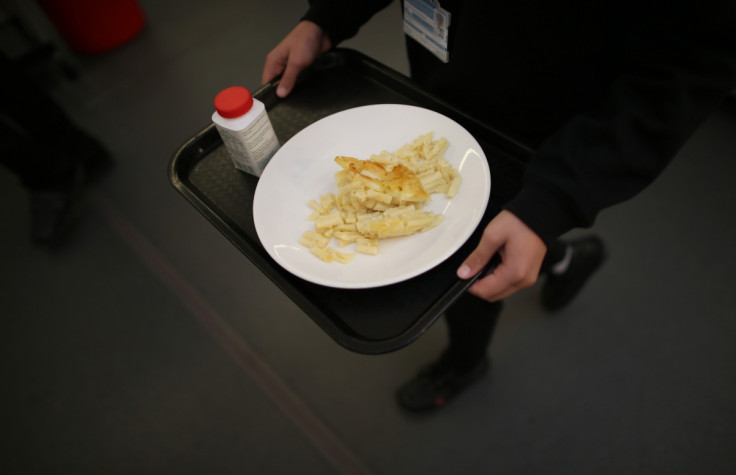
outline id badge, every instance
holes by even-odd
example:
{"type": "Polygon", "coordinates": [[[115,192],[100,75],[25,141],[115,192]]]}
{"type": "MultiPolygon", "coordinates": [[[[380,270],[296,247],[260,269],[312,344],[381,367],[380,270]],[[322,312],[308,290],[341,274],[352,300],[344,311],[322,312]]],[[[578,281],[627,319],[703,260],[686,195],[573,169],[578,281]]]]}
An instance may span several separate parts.
{"type": "Polygon", "coordinates": [[[448,35],[451,16],[449,12],[441,7],[438,0],[404,0],[404,32],[419,43],[445,63],[449,62],[448,41],[448,35]]]}

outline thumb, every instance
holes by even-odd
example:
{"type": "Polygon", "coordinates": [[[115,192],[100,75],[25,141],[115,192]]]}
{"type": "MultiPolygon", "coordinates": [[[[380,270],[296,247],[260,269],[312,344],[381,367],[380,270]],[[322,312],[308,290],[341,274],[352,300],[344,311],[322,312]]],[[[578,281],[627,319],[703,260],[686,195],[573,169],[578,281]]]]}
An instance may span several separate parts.
{"type": "Polygon", "coordinates": [[[262,74],[261,85],[265,85],[266,84],[277,76],[281,73],[281,66],[276,65],[272,66],[273,65],[267,65],[264,69],[262,74]]]}
{"type": "Polygon", "coordinates": [[[483,238],[476,248],[472,251],[458,269],[457,272],[458,277],[462,279],[468,279],[478,274],[501,248],[502,244],[489,239],[483,238]]]}
{"type": "Polygon", "coordinates": [[[287,64],[276,91],[277,96],[282,98],[288,95],[293,89],[300,70],[294,63],[287,63],[287,64]]]}

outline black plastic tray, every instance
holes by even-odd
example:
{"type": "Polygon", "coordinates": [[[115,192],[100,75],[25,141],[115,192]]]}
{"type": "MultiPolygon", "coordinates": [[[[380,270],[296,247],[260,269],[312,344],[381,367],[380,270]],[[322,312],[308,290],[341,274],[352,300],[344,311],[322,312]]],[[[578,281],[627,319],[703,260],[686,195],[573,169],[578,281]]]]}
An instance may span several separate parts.
{"type": "Polygon", "coordinates": [[[409,104],[431,109],[453,119],[465,127],[480,143],[488,159],[492,177],[491,198],[484,220],[475,233],[454,255],[430,271],[404,282],[373,289],[349,290],[331,288],[311,283],[288,273],[273,260],[259,242],[252,217],[252,205],[258,178],[236,171],[214,125],[208,126],[181,147],[170,162],[169,177],[174,187],[336,342],[353,351],[372,354],[394,351],[412,342],[431,326],[447,307],[466,290],[468,283],[457,278],[455,272],[467,254],[475,247],[485,224],[518,189],[529,150],[419,89],[410,79],[353,50],[337,49],[323,56],[301,76],[298,86],[288,98],[281,100],[275,96],[275,84],[267,85],[253,94],[266,105],[278,138],[284,143],[305,127],[326,116],[349,108],[378,103],[409,104]]]}

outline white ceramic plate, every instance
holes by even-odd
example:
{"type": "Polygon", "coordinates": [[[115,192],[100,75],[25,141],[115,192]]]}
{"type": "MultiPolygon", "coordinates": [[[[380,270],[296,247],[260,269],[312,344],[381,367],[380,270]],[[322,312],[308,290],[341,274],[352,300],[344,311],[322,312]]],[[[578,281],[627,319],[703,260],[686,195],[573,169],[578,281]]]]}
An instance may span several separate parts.
{"type": "MultiPolygon", "coordinates": [[[[332,287],[353,289],[379,287],[412,278],[434,267],[452,255],[469,237],[477,227],[485,211],[490,196],[491,178],[486,158],[479,144],[462,126],[441,114],[415,106],[384,104],[354,108],[323,118],[302,130],[281,147],[268,164],[259,180],[255,193],[253,214],[258,237],[267,251],[278,264],[295,275],[314,283],[332,287]],[[393,151],[417,137],[430,131],[434,132],[434,138],[446,137],[450,144],[444,156],[462,175],[463,181],[458,193],[451,201],[437,193],[423,209],[444,214],[445,218],[440,225],[426,232],[405,237],[381,240],[379,256],[357,254],[355,259],[347,264],[323,262],[298,242],[303,232],[313,228],[313,222],[306,220],[312,211],[307,202],[329,192],[338,193],[333,174],[341,169],[334,161],[335,156],[342,155],[365,159],[384,150],[393,151]]],[[[353,252],[353,245],[338,250],[353,252]]],[[[338,248],[334,240],[330,245],[338,248]]]]}

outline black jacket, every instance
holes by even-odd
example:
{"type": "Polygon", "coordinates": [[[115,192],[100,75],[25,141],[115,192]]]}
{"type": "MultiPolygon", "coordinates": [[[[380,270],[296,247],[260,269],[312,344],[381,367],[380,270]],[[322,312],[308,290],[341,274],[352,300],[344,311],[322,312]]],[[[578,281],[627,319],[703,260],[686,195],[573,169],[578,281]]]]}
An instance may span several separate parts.
{"type": "MultiPolygon", "coordinates": [[[[698,126],[736,86],[736,2],[717,0],[690,2],[654,2],[646,0],[622,0],[618,2],[521,0],[509,1],[473,0],[441,0],[441,5],[450,12],[449,63],[442,63],[410,38],[406,38],[412,79],[462,110],[532,147],[536,152],[527,165],[522,190],[505,206],[548,242],[572,228],[590,226],[600,210],[633,197],[655,179],[698,126]]],[[[318,24],[326,31],[334,45],[356,34],[361,25],[392,0],[312,0],[305,18],[318,24]]]]}

